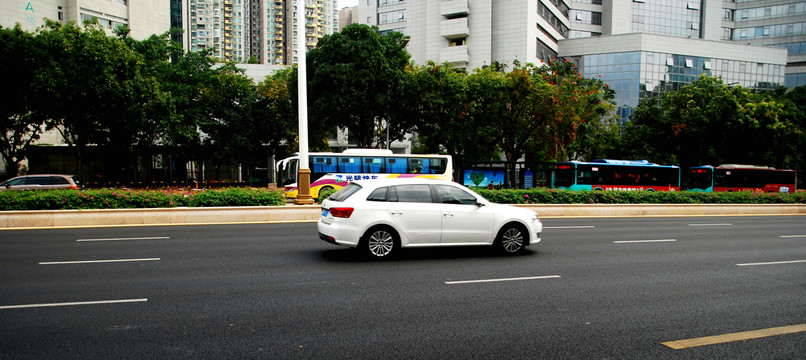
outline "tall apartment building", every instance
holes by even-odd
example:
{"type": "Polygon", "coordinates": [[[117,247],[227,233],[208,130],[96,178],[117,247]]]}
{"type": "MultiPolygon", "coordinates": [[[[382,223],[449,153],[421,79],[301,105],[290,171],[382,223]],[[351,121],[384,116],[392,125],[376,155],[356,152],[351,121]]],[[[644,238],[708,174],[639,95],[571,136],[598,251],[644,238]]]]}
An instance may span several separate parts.
{"type": "Polygon", "coordinates": [[[223,60],[237,62],[246,62],[249,57],[250,36],[248,20],[251,7],[247,0],[189,0],[189,15],[188,30],[190,42],[189,51],[211,50],[213,56],[223,60]]]}
{"type": "Polygon", "coordinates": [[[130,35],[136,39],[144,39],[153,34],[160,34],[169,30],[171,25],[169,1],[163,0],[29,0],[27,1],[0,1],[0,25],[7,27],[14,27],[18,22],[25,31],[32,32],[44,24],[45,18],[66,23],[72,21],[79,23],[87,19],[97,18],[100,25],[110,31],[121,24],[127,25],[131,30],[130,35]]]}
{"type": "MultiPolygon", "coordinates": [[[[190,40],[189,50],[194,51],[213,49],[213,55],[228,61],[245,62],[254,57],[260,64],[291,64],[295,61],[296,37],[296,10],[297,0],[189,0],[190,12],[189,30],[190,40]]],[[[338,22],[335,0],[305,0],[306,24],[306,42],[309,48],[314,47],[320,38],[337,30],[338,22]]]]}
{"type": "MultiPolygon", "coordinates": [[[[798,12],[803,1],[788,0],[749,1],[745,0],[389,0],[358,0],[358,22],[379,26],[380,31],[397,31],[411,37],[407,48],[415,62],[421,64],[430,60],[451,63],[458,67],[472,69],[495,62],[510,63],[514,61],[538,63],[559,57],[576,61],[583,76],[601,78],[616,90],[619,116],[626,121],[640,99],[655,96],[689,83],[702,74],[722,76],[725,82],[755,88],[773,88],[784,84],[784,75],[787,68],[787,51],[782,46],[799,51],[802,43],[793,36],[799,36],[805,16],[798,12]],[[789,24],[791,36],[779,42],[763,40],[766,25],[770,34],[787,34],[789,24]],[[748,38],[751,31],[763,39],[754,42],[748,38]],[[736,21],[737,10],[740,18],[747,9],[747,21],[736,21]],[[750,20],[752,14],[765,14],[763,19],[750,20]],[[732,10],[732,20],[727,18],[728,10],[732,10]],[[758,45],[775,45],[779,47],[762,47],[758,45]]],[[[789,66],[801,58],[790,51],[789,66]]]]}

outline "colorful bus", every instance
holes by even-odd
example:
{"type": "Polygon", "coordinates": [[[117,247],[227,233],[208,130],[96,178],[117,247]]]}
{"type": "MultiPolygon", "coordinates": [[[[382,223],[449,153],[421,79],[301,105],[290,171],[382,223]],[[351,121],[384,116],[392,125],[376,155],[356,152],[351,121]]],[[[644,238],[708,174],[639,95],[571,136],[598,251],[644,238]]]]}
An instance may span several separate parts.
{"type": "Polygon", "coordinates": [[[622,160],[598,159],[590,162],[580,162],[576,161],[556,163],[550,171],[550,188],[573,190],[613,190],[628,191],[633,190],[656,191],[680,191],[680,166],[655,164],[645,160],[622,160]]]}
{"type": "Polygon", "coordinates": [[[725,164],[718,166],[703,166],[693,167],[689,169],[688,189],[692,191],[709,192],[733,192],[740,191],[773,192],[794,193],[796,189],[797,178],[796,171],[787,169],[778,169],[766,166],[731,164],[725,164]]]}
{"type": "MultiPolygon", "coordinates": [[[[352,180],[360,180],[388,178],[404,178],[419,177],[448,180],[452,180],[453,167],[451,155],[441,155],[393,154],[391,150],[366,149],[348,149],[341,153],[309,153],[309,166],[311,173],[310,191],[312,198],[318,198],[320,192],[329,189],[338,190],[352,180]]],[[[286,198],[296,198],[298,190],[297,185],[299,162],[298,154],[277,162],[278,185],[284,186],[286,198]]]]}

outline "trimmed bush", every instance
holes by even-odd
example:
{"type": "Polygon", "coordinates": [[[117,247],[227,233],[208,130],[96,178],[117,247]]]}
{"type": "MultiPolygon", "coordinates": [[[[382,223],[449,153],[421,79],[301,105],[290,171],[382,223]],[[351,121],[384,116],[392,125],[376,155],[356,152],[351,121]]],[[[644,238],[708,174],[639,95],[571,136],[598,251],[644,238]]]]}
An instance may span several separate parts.
{"type": "MultiPolygon", "coordinates": [[[[0,210],[38,210],[148,208],[194,207],[247,206],[278,206],[286,204],[282,191],[276,190],[245,188],[225,188],[204,190],[132,190],[116,189],[24,191],[0,191],[0,210]]],[[[472,189],[492,202],[512,204],[806,204],[806,191],[793,194],[741,192],[729,193],[674,192],[620,191],[578,191],[556,190],[542,188],[489,190],[485,188],[472,189]]],[[[324,191],[320,196],[319,202],[333,193],[324,191]]]]}
{"type": "Polygon", "coordinates": [[[68,209],[100,209],[145,208],[197,207],[232,206],[277,206],[285,204],[285,198],[281,191],[264,189],[236,188],[219,189],[198,191],[194,190],[135,190],[113,189],[96,189],[80,191],[72,190],[18,191],[0,191],[0,210],[45,210],[68,209]]]}

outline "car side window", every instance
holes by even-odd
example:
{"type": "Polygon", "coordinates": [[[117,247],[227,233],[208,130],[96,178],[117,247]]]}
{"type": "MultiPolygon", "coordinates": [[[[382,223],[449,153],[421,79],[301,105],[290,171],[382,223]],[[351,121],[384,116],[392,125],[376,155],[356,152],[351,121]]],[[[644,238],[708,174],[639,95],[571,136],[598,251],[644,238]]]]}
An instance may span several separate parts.
{"type": "Polygon", "coordinates": [[[66,178],[59,176],[51,176],[50,179],[50,185],[65,185],[69,184],[68,180],[66,178]]]}
{"type": "Polygon", "coordinates": [[[47,176],[28,176],[27,180],[26,181],[26,185],[34,184],[35,185],[50,185],[50,178],[47,176]]]}
{"type": "Polygon", "coordinates": [[[446,185],[436,185],[437,192],[440,197],[441,203],[456,204],[477,205],[477,201],[476,197],[469,193],[461,189],[452,186],[446,185]]]}
{"type": "Polygon", "coordinates": [[[396,191],[398,201],[403,202],[432,203],[431,191],[429,185],[425,184],[417,184],[415,185],[399,185],[394,187],[396,191]]]}
{"type": "Polygon", "coordinates": [[[388,187],[381,187],[377,189],[376,189],[367,197],[367,201],[386,201],[387,197],[388,187]]]}
{"type": "Polygon", "coordinates": [[[11,186],[13,186],[24,185],[25,183],[26,178],[24,177],[20,177],[22,178],[13,179],[6,182],[6,185],[11,186]]]}

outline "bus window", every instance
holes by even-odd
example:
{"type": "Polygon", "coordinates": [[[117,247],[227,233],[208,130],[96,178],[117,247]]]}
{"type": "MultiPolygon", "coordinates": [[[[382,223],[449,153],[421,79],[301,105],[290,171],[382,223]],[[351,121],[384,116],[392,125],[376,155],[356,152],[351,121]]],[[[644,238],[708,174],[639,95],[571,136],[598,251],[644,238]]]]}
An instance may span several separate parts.
{"type": "Polygon", "coordinates": [[[407,173],[414,174],[419,174],[423,173],[423,163],[424,163],[423,159],[417,158],[408,158],[408,164],[407,173]]]}
{"type": "Polygon", "coordinates": [[[578,165],[577,175],[576,182],[579,185],[589,185],[594,183],[593,176],[595,170],[598,175],[598,167],[595,168],[589,165],[578,165]]]}
{"type": "Polygon", "coordinates": [[[443,158],[437,158],[433,159],[426,159],[429,164],[429,173],[434,174],[444,174],[446,170],[447,164],[447,160],[443,158]]]}
{"type": "Polygon", "coordinates": [[[364,157],[364,173],[385,173],[384,164],[384,159],[379,157],[364,157]]]}
{"type": "Polygon", "coordinates": [[[362,169],[361,168],[360,157],[354,157],[344,156],[340,158],[339,165],[339,172],[346,173],[360,173],[362,169]]]}
{"type": "Polygon", "coordinates": [[[399,174],[403,174],[407,173],[407,164],[405,158],[386,158],[386,168],[388,173],[399,174]]]}
{"type": "Polygon", "coordinates": [[[332,173],[337,171],[336,157],[330,157],[314,156],[312,161],[313,165],[313,173],[332,173]]]}

